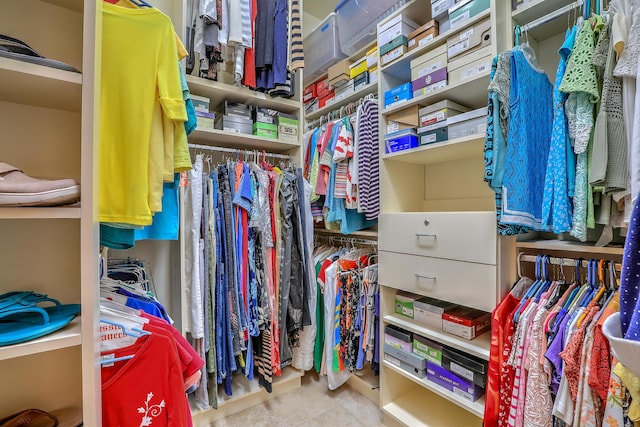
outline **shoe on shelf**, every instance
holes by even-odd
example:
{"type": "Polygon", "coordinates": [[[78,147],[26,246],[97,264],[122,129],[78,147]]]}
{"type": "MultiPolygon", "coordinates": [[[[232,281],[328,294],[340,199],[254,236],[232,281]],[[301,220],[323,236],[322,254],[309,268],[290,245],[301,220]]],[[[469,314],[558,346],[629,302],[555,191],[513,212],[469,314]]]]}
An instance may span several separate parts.
{"type": "Polygon", "coordinates": [[[25,174],[19,169],[6,163],[0,162],[0,207],[11,206],[57,206],[71,204],[80,201],[80,187],[79,183],[72,179],[63,179],[51,180],[34,178],[25,174]]]}

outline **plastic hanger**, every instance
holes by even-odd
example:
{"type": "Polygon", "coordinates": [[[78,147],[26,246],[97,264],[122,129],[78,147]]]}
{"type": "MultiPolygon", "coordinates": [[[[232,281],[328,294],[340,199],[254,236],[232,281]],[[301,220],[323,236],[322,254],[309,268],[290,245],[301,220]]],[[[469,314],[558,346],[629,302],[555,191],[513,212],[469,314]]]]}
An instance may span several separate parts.
{"type": "Polygon", "coordinates": [[[535,273],[536,280],[534,282],[529,288],[521,300],[519,305],[515,312],[513,317],[514,323],[518,323],[521,312],[525,310],[524,309],[532,295],[535,293],[538,287],[541,283],[541,278],[540,274],[541,266],[542,255],[538,255],[536,258],[535,273]]]}
{"type": "Polygon", "coordinates": [[[535,52],[529,44],[528,39],[528,31],[522,31],[522,27],[518,25],[515,32],[520,34],[516,38],[516,45],[513,50],[516,51],[521,51],[526,59],[530,66],[539,72],[545,72],[540,66],[537,60],[535,52]],[[518,43],[521,37],[523,38],[522,42],[518,43]]]}

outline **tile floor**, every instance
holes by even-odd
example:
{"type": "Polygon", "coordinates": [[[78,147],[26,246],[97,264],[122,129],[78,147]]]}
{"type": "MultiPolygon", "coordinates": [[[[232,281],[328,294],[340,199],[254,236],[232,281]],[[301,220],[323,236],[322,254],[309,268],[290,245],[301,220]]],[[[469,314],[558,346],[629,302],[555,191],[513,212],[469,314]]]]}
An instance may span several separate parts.
{"type": "Polygon", "coordinates": [[[212,426],[219,427],[252,427],[257,426],[274,427],[278,426],[295,427],[331,426],[348,427],[360,426],[375,427],[383,426],[382,419],[382,414],[378,406],[347,385],[345,385],[334,391],[328,390],[326,377],[320,376],[314,373],[307,373],[302,379],[302,388],[298,389],[250,408],[240,413],[215,422],[212,426]]]}

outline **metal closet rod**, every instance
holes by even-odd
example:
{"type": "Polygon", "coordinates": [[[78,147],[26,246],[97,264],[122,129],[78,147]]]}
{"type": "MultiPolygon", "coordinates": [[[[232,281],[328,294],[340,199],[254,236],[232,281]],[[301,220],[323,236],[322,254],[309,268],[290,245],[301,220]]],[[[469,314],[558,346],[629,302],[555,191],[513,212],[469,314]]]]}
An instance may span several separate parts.
{"type": "Polygon", "coordinates": [[[584,2],[583,0],[578,0],[574,2],[559,9],[522,26],[521,27],[521,31],[526,32],[546,23],[556,19],[573,10],[583,6],[584,2]]]}
{"type": "MultiPolygon", "coordinates": [[[[555,265],[560,265],[565,266],[572,267],[576,266],[577,259],[573,258],[559,257],[549,257],[548,259],[550,264],[555,265]]],[[[518,256],[518,262],[528,262],[535,263],[538,257],[535,255],[526,255],[521,252],[518,256]]],[[[582,260],[581,267],[588,267],[589,259],[586,258],[582,260]]],[[[593,257],[596,259],[607,259],[602,257],[593,257]]],[[[622,265],[616,262],[616,268],[622,265]]]]}
{"type": "Polygon", "coordinates": [[[339,236],[325,235],[316,235],[315,237],[318,239],[325,239],[331,241],[329,242],[336,241],[342,243],[347,243],[365,245],[372,245],[377,246],[378,243],[377,240],[370,239],[352,238],[339,236]]]}
{"type": "Polygon", "coordinates": [[[268,157],[285,159],[289,159],[292,157],[289,155],[275,153],[265,152],[262,150],[236,149],[222,147],[196,144],[188,144],[189,148],[221,152],[235,154],[243,153],[246,155],[252,154],[256,154],[260,155],[264,153],[268,157]]]}

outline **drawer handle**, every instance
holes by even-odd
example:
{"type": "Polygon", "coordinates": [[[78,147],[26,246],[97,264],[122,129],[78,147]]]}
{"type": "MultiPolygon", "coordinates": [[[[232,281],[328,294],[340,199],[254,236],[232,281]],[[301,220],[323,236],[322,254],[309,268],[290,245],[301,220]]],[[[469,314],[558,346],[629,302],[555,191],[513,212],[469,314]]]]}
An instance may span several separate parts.
{"type": "Polygon", "coordinates": [[[421,279],[419,278],[431,280],[436,280],[436,276],[428,276],[417,273],[415,273],[415,277],[421,279]]]}
{"type": "Polygon", "coordinates": [[[436,234],[431,234],[419,233],[415,233],[415,234],[417,238],[424,237],[431,237],[435,239],[437,237],[436,234]]]}

